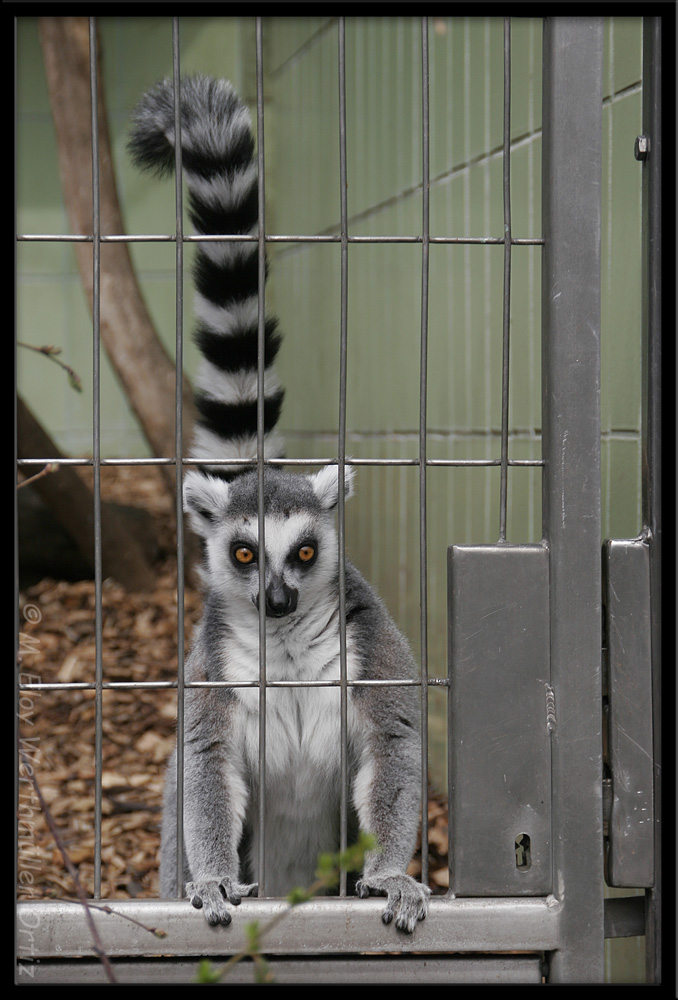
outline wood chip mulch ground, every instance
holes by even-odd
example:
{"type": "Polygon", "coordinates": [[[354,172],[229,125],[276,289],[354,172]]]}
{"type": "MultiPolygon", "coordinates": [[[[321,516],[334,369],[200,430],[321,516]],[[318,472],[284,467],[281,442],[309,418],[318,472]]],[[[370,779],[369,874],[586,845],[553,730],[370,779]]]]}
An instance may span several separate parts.
{"type": "MultiPolygon", "coordinates": [[[[104,898],[138,898],[158,896],[158,853],[164,766],[174,742],[176,699],[173,690],[105,690],[102,697],[103,749],[101,828],[101,893],[104,898]]],[[[177,605],[172,506],[159,474],[148,468],[105,468],[102,475],[102,499],[146,508],[153,515],[161,550],[154,591],[131,594],[110,579],[103,582],[102,667],[105,681],[171,681],[176,677],[177,605]]],[[[43,691],[24,692],[20,706],[20,737],[62,842],[86,891],[91,894],[94,880],[95,696],[93,690],[43,691]]],[[[24,681],[57,682],[92,682],[96,675],[94,582],[90,580],[71,582],[43,579],[20,594],[21,648],[20,672],[24,681]]],[[[20,898],[75,897],[74,884],[27,781],[19,780],[18,871],[20,898]]],[[[443,800],[432,794],[428,805],[430,883],[435,893],[447,890],[447,809],[443,800]]],[[[187,648],[201,609],[200,593],[188,585],[184,596],[184,616],[187,648]]],[[[414,874],[421,870],[420,852],[409,870],[414,874]]]]}

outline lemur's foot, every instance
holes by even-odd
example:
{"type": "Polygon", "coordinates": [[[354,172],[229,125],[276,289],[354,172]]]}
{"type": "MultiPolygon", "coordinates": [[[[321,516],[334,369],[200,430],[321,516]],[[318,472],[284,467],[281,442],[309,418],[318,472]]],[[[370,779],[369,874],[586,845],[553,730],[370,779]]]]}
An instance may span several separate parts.
{"type": "Polygon", "coordinates": [[[425,918],[428,910],[428,901],[431,890],[404,873],[385,876],[376,875],[362,878],[356,885],[356,892],[363,899],[371,894],[378,895],[386,895],[388,899],[387,907],[382,914],[382,919],[385,924],[390,924],[395,917],[396,928],[412,934],[417,923],[425,918]]]}
{"type": "Polygon", "coordinates": [[[221,924],[225,926],[231,923],[231,914],[225,902],[235,906],[239,905],[242,897],[256,894],[258,884],[243,884],[227,878],[217,879],[207,879],[186,883],[186,891],[190,902],[196,909],[203,909],[206,920],[211,925],[221,924]]]}

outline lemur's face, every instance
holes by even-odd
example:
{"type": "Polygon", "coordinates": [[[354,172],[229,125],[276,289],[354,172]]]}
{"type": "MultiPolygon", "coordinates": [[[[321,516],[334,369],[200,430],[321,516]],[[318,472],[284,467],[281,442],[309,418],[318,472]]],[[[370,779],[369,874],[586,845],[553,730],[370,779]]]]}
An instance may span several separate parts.
{"type": "MultiPolygon", "coordinates": [[[[294,613],[301,601],[301,609],[328,582],[337,564],[337,547],[336,536],[329,517],[310,517],[302,512],[290,512],[289,516],[266,516],[264,523],[265,555],[265,600],[266,616],[273,618],[281,618],[294,613]]],[[[228,579],[229,594],[233,592],[234,586],[246,593],[254,606],[258,608],[260,603],[260,577],[258,531],[258,521],[253,522],[249,519],[239,519],[234,523],[227,524],[216,545],[212,546],[213,562],[218,563],[222,578],[228,579]]]]}
{"type": "MultiPolygon", "coordinates": [[[[336,577],[338,553],[334,517],[338,496],[336,467],[329,467],[315,476],[300,476],[277,472],[268,476],[265,486],[264,546],[265,606],[267,618],[277,619],[304,612],[336,577]]],[[[194,527],[205,540],[210,584],[228,595],[229,601],[258,609],[261,601],[259,527],[256,474],[249,474],[230,483],[198,473],[189,473],[185,483],[185,505],[194,527]]],[[[350,487],[350,474],[347,478],[347,494],[350,487]]]]}

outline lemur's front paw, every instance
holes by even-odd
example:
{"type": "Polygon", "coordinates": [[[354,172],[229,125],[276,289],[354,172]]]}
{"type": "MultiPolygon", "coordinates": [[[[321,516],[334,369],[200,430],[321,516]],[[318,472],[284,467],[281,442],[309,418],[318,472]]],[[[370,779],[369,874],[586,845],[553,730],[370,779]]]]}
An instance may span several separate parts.
{"type": "Polygon", "coordinates": [[[428,908],[428,901],[431,891],[428,887],[417,882],[408,875],[396,874],[382,876],[376,875],[361,879],[356,884],[356,892],[361,898],[365,898],[371,894],[388,896],[387,906],[382,915],[382,919],[385,924],[390,924],[395,916],[396,928],[412,934],[418,921],[423,920],[426,916],[428,908]]]}
{"type": "Polygon", "coordinates": [[[221,924],[225,926],[231,922],[231,914],[226,904],[227,900],[231,905],[238,905],[242,897],[256,894],[258,884],[243,884],[227,878],[217,879],[210,878],[186,883],[186,891],[190,902],[196,909],[203,909],[206,920],[211,925],[221,924]]]}

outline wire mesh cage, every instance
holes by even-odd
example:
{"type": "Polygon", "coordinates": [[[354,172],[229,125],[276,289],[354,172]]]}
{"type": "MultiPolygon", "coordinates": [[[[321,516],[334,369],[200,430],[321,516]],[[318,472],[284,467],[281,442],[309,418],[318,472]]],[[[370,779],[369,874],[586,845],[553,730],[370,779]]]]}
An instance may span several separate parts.
{"type": "MultiPolygon", "coordinates": [[[[601,976],[603,949],[602,828],[572,823],[573,802],[594,817],[603,793],[590,778],[602,759],[583,748],[599,731],[597,707],[600,569],[594,540],[600,536],[599,338],[569,340],[571,326],[600,329],[600,192],[595,179],[603,144],[586,160],[572,155],[573,136],[602,135],[603,29],[600,20],[547,21],[542,46],[542,22],[471,18],[319,19],[223,19],[237,83],[252,106],[258,142],[259,222],[260,333],[264,337],[264,309],[270,302],[286,335],[278,366],[289,396],[283,416],[288,468],[313,469],[330,462],[357,469],[363,502],[338,503],[339,590],[347,551],[382,594],[416,650],[422,733],[421,800],[428,803],[432,784],[451,805],[450,877],[422,850],[418,877],[449,893],[433,900],[430,916],[402,951],[476,952],[453,965],[459,980],[496,975],[533,980],[601,976]],[[539,754],[544,774],[528,777],[521,804],[542,797],[528,826],[505,822],[506,802],[469,749],[477,722],[503,727],[514,690],[537,679],[538,697],[519,698],[504,768],[520,786],[525,761],[539,754]],[[502,657],[488,672],[498,716],[454,666],[476,656],[467,639],[482,597],[491,616],[505,600],[513,610],[495,634],[502,657]],[[473,880],[496,848],[479,846],[489,825],[509,845],[507,868],[481,885],[473,880]],[[561,898],[561,879],[591,915],[585,931],[561,898]],[[584,48],[577,64],[561,63],[561,42],[571,30],[584,48]],[[575,860],[564,853],[559,840],[576,833],[583,847],[575,860]],[[569,630],[574,621],[585,653],[573,664],[569,630]],[[480,954],[521,950],[528,955],[488,959],[485,970],[480,954]],[[484,802],[459,780],[468,782],[490,789],[484,802]],[[569,582],[577,573],[588,582],[575,598],[569,582]],[[581,455],[591,455],[582,492],[581,455]],[[580,734],[559,723],[577,715],[580,734]],[[570,234],[577,230],[575,279],[570,234]],[[272,272],[264,300],[265,256],[272,272]],[[467,720],[469,740],[454,740],[467,720]],[[539,715],[539,734],[524,739],[539,715]],[[531,633],[527,648],[513,639],[531,633]],[[575,113],[562,108],[564,91],[575,113]]],[[[86,244],[91,274],[91,446],[62,432],[64,447],[83,457],[20,454],[23,476],[53,461],[91,471],[93,526],[92,659],[85,679],[44,680],[39,670],[21,674],[20,697],[34,705],[43,692],[88,699],[94,725],[89,784],[94,818],[90,891],[95,900],[110,897],[110,851],[101,849],[111,778],[107,745],[124,739],[125,720],[106,715],[107,698],[120,696],[144,710],[161,697],[166,722],[176,713],[181,774],[185,630],[200,606],[183,571],[190,540],[183,529],[181,479],[202,457],[190,454],[185,429],[191,415],[182,372],[195,366],[185,274],[198,238],[185,229],[180,146],[174,189],[150,193],[122,167],[123,114],[136,95],[126,93],[111,119],[120,190],[129,203],[126,233],[102,227],[98,100],[113,77],[104,59],[130,38],[107,24],[103,67],[90,58],[93,210],[88,235],[45,233],[26,210],[19,212],[20,261],[67,244],[86,244]],[[175,478],[174,526],[176,664],[150,682],[144,670],[111,670],[115,626],[107,615],[102,488],[108,470],[158,470],[175,478]],[[154,312],[174,329],[168,350],[177,373],[173,391],[174,439],[166,453],[151,454],[126,416],[111,439],[111,414],[119,407],[102,351],[107,253],[122,244],[129,250],[154,312]]],[[[375,911],[346,896],[344,880],[339,899],[318,900],[289,919],[287,937],[272,947],[279,957],[333,943],[336,961],[327,976],[346,975],[342,955],[389,950],[393,943],[368,924],[375,911]]],[[[136,44],[151,45],[150,62],[179,81],[198,59],[224,66],[205,36],[208,18],[150,19],[136,44]]],[[[171,926],[181,961],[203,953],[202,928],[182,904],[141,899],[123,911],[171,926]]],[[[106,949],[120,960],[154,951],[116,931],[106,949]]],[[[339,686],[343,705],[350,696],[344,621],[339,686]]],[[[369,974],[401,976],[406,965],[374,959],[369,974]]],[[[83,933],[66,905],[57,915],[74,941],[83,933]]],[[[256,917],[278,912],[263,893],[251,902],[256,917]]],[[[421,843],[429,844],[433,812],[422,808],[421,843]]],[[[235,926],[213,954],[241,947],[235,926]]],[[[349,790],[343,785],[340,824],[346,832],[349,790]]],[[[259,454],[263,454],[264,413],[259,393],[259,454]]],[[[89,51],[96,53],[96,21],[89,21],[89,51]]],[[[69,940],[65,949],[87,954],[90,945],[69,940]]],[[[148,962],[149,977],[173,973],[148,962]]],[[[429,974],[450,976],[449,959],[429,974]]],[[[486,649],[480,647],[477,678],[486,667],[486,649]]],[[[638,448],[640,428],[622,443],[638,448]]],[[[154,871],[139,895],[152,896],[154,871]]],[[[32,654],[23,632],[24,663],[32,654]]]]}

